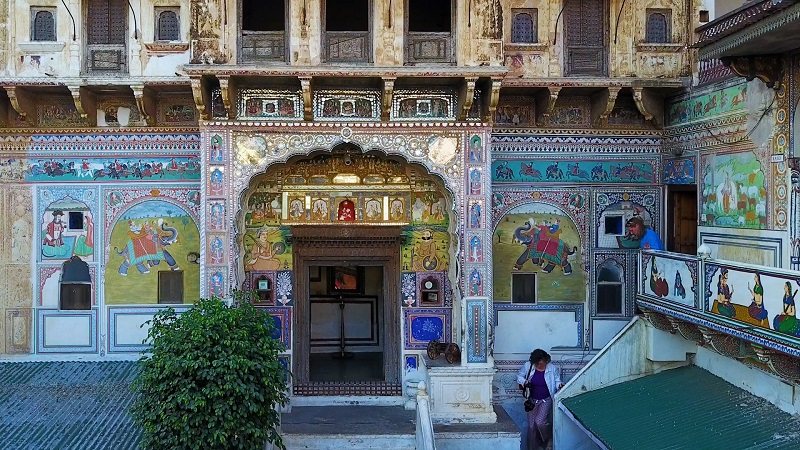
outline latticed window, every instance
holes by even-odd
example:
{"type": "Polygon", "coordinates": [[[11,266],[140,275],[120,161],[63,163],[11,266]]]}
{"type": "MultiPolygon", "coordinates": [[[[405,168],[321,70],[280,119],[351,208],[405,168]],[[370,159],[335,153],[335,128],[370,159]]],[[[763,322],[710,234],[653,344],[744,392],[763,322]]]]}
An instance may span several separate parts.
{"type": "Polygon", "coordinates": [[[528,9],[522,10],[516,9],[512,11],[513,18],[512,22],[511,39],[511,43],[538,43],[538,38],[537,23],[538,21],[536,9],[528,9]]]}
{"type": "Polygon", "coordinates": [[[31,41],[55,41],[56,39],[55,17],[54,10],[49,10],[38,9],[32,11],[32,16],[33,20],[31,41]]]}
{"type": "Polygon", "coordinates": [[[648,9],[646,13],[647,14],[646,31],[646,36],[645,41],[648,43],[670,43],[670,29],[671,15],[669,10],[650,10],[648,9]]]}
{"type": "Polygon", "coordinates": [[[156,14],[156,41],[178,41],[180,38],[180,31],[179,10],[173,9],[167,9],[157,8],[155,12],[156,14]]]}
{"type": "Polygon", "coordinates": [[[88,26],[88,44],[125,44],[125,40],[127,17],[127,0],[90,0],[87,8],[89,21],[88,26]]]}

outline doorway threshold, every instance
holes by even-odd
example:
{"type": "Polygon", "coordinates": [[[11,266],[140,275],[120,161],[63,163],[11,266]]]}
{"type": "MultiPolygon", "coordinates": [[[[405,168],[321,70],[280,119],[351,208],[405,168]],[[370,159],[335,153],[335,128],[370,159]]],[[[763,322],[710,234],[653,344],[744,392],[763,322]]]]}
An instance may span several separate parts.
{"type": "Polygon", "coordinates": [[[291,407],[320,406],[404,406],[406,398],[402,396],[295,396],[290,397],[291,407]]]}

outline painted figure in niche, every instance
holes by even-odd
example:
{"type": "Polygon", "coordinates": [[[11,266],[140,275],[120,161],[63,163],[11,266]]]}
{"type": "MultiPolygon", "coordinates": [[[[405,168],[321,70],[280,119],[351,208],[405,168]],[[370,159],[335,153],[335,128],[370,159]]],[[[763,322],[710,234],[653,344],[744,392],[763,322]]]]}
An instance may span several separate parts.
{"type": "Polygon", "coordinates": [[[118,270],[120,275],[126,276],[129,268],[134,265],[141,274],[150,274],[150,268],[159,264],[162,259],[167,262],[171,270],[175,271],[180,269],[176,261],[166,248],[176,242],[178,235],[178,230],[167,225],[162,218],[158,218],[156,226],[146,219],[143,225],[139,225],[132,220],[128,220],[129,231],[127,232],[129,239],[121,251],[115,246],[116,254],[125,257],[118,270]]]}
{"type": "Polygon", "coordinates": [[[323,199],[317,199],[313,202],[312,209],[312,220],[323,221],[330,219],[329,218],[328,202],[323,199]]]}
{"type": "Polygon", "coordinates": [[[84,214],[83,229],[83,233],[77,238],[74,250],[74,254],[80,256],[89,256],[93,254],[94,225],[91,218],[88,214],[84,214]]]}
{"type": "Polygon", "coordinates": [[[557,266],[562,268],[564,275],[569,275],[573,272],[568,257],[577,252],[577,246],[569,248],[566,243],[550,233],[552,225],[548,225],[544,220],[541,225],[537,225],[535,220],[531,218],[522,226],[515,229],[514,236],[518,242],[527,247],[517,260],[513,267],[514,270],[521,270],[529,258],[534,265],[540,265],[545,273],[550,273],[557,266]]]}
{"type": "Polygon", "coordinates": [[[224,293],[223,288],[224,278],[221,272],[214,272],[211,277],[210,282],[210,294],[215,297],[221,297],[224,293]]]}
{"type": "Polygon", "coordinates": [[[431,218],[436,222],[442,222],[445,218],[443,201],[439,201],[431,205],[431,218]]]}
{"type": "Polygon", "coordinates": [[[215,237],[211,243],[211,254],[212,264],[221,264],[224,262],[223,259],[224,258],[223,241],[219,237],[215,237]]]}
{"type": "Polygon", "coordinates": [[[797,291],[793,293],[790,281],[786,281],[784,285],[783,310],[782,314],[778,315],[774,318],[773,325],[775,330],[800,337],[800,323],[796,317],[796,311],[795,298],[797,291]]]}
{"type": "Polygon", "coordinates": [[[118,206],[122,201],[121,195],[117,192],[112,192],[109,194],[108,201],[109,205],[113,207],[118,206]]]}
{"type": "Polygon", "coordinates": [[[219,163],[223,162],[222,143],[222,139],[219,135],[215,135],[211,141],[211,161],[219,163]]]}
{"type": "Polygon", "coordinates": [[[337,216],[337,220],[342,221],[353,221],[356,219],[355,204],[350,199],[345,199],[340,202],[338,207],[337,216]]]}
{"type": "Polygon", "coordinates": [[[682,283],[682,278],[680,272],[676,271],[675,282],[673,290],[673,294],[677,297],[682,297],[680,298],[685,299],[686,295],[686,290],[682,283]]]}
{"type": "Polygon", "coordinates": [[[481,138],[479,135],[475,135],[470,139],[469,154],[469,162],[474,163],[479,163],[483,162],[483,151],[481,138]]]}
{"type": "Polygon", "coordinates": [[[469,260],[471,262],[483,262],[483,252],[482,243],[480,239],[475,235],[470,241],[470,245],[469,260]]]}
{"type": "Polygon", "coordinates": [[[282,242],[273,243],[269,241],[268,230],[263,228],[259,230],[257,239],[251,248],[251,257],[245,264],[245,270],[272,271],[280,269],[280,262],[275,256],[282,253],[284,246],[282,242]]]}
{"type": "Polygon", "coordinates": [[[42,247],[42,253],[45,257],[56,258],[66,258],[70,256],[71,249],[69,244],[65,244],[63,237],[65,227],[62,221],[63,212],[59,210],[55,210],[52,214],[52,220],[45,227],[45,234],[42,247]]]}
{"type": "Polygon", "coordinates": [[[720,314],[729,317],[735,317],[736,313],[735,309],[731,301],[732,296],[734,291],[733,286],[728,284],[729,270],[723,267],[720,274],[717,288],[718,292],[717,297],[717,309],[720,314]]]}
{"type": "Polygon", "coordinates": [[[736,210],[737,204],[736,206],[737,191],[736,187],[730,178],[730,173],[725,173],[725,180],[718,186],[718,197],[721,203],[720,206],[726,215],[733,209],[736,210]]]}
{"type": "Polygon", "coordinates": [[[223,190],[223,172],[218,168],[212,172],[211,181],[211,193],[215,195],[221,194],[223,190]]]}
{"type": "Polygon", "coordinates": [[[570,196],[569,201],[569,205],[571,209],[579,209],[583,208],[584,203],[584,199],[583,195],[579,194],[574,194],[570,196]]]}
{"type": "Polygon", "coordinates": [[[474,269],[470,276],[469,285],[469,289],[470,295],[479,296],[483,295],[483,288],[482,277],[480,273],[477,269],[474,269]]]}
{"type": "Polygon", "coordinates": [[[470,226],[473,228],[481,228],[482,219],[481,221],[482,209],[480,203],[476,203],[471,206],[470,211],[470,226]]]}
{"type": "Polygon", "coordinates": [[[481,188],[482,182],[481,178],[481,173],[478,169],[473,169],[470,173],[470,195],[481,195],[481,188]]]}
{"type": "Polygon", "coordinates": [[[295,220],[300,219],[304,215],[305,211],[302,200],[298,199],[294,199],[290,201],[289,209],[290,217],[295,220]]]}
{"type": "Polygon", "coordinates": [[[12,260],[18,262],[27,261],[27,259],[30,255],[31,248],[30,231],[29,233],[30,227],[28,220],[24,217],[25,213],[25,209],[21,206],[17,206],[16,211],[18,218],[12,223],[11,252],[11,256],[12,260]]]}
{"type": "Polygon", "coordinates": [[[404,218],[405,214],[402,200],[398,199],[393,199],[390,204],[390,216],[392,220],[401,220],[404,218]]]}
{"type": "Polygon", "coordinates": [[[365,214],[367,219],[374,220],[380,219],[382,216],[382,209],[380,201],[372,199],[366,202],[366,210],[365,214]]]}
{"type": "Polygon", "coordinates": [[[760,325],[769,328],[768,317],[768,313],[763,304],[763,295],[764,293],[763,286],[761,282],[760,274],[756,273],[754,275],[754,286],[751,288],[749,281],[747,286],[752,296],[752,302],[748,308],[748,313],[750,317],[760,322],[760,325]]]}
{"type": "Polygon", "coordinates": [[[210,221],[212,228],[217,229],[223,229],[223,223],[224,209],[222,204],[218,202],[214,202],[211,207],[210,221]]]}
{"type": "Polygon", "coordinates": [[[414,270],[436,270],[439,264],[438,248],[433,238],[434,236],[433,231],[429,229],[426,229],[421,231],[421,239],[416,243],[412,259],[412,263],[414,270]]]}
{"type": "Polygon", "coordinates": [[[660,272],[657,267],[656,258],[652,258],[652,262],[650,280],[650,287],[653,293],[657,296],[662,297],[666,297],[670,292],[668,284],[664,276],[663,272],[660,272]]]}

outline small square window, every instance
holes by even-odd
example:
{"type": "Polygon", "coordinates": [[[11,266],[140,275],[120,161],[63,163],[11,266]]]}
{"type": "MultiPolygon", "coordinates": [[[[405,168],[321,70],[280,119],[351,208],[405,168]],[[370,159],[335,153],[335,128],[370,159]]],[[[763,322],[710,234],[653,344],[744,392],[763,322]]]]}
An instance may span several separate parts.
{"type": "Polygon", "coordinates": [[[77,211],[70,211],[68,214],[68,228],[71,230],[82,230],[84,226],[84,216],[83,212],[77,211]]]}
{"type": "Polygon", "coordinates": [[[612,216],[605,216],[604,220],[605,224],[605,235],[615,235],[619,236],[623,235],[623,217],[618,215],[614,215],[612,216]]]}
{"type": "Polygon", "coordinates": [[[180,41],[180,7],[157,7],[155,10],[155,41],[180,41]]]}
{"type": "Polygon", "coordinates": [[[56,8],[31,8],[31,24],[30,28],[31,32],[31,41],[51,41],[49,42],[56,41],[56,8]]]}
{"type": "Polygon", "coordinates": [[[91,309],[91,284],[75,283],[61,283],[60,288],[60,297],[59,306],[61,310],[87,310],[91,309]]]}
{"type": "Polygon", "coordinates": [[[512,273],[512,303],[520,303],[535,304],[537,300],[536,273],[512,273]]]}
{"type": "Polygon", "coordinates": [[[181,270],[173,271],[158,271],[158,304],[180,304],[184,303],[184,272],[181,270]]]}

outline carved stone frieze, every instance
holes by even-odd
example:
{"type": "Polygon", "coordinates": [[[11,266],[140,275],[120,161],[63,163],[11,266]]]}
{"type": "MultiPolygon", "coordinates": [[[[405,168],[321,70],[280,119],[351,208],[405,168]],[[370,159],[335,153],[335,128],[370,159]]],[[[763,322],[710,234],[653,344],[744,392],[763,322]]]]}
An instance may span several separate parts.
{"type": "Polygon", "coordinates": [[[782,56],[778,55],[765,55],[763,56],[749,56],[727,57],[721,58],[721,62],[727,67],[736,75],[745,78],[750,81],[756,78],[765,83],[767,87],[779,89],[784,72],[782,56]]]}
{"type": "Polygon", "coordinates": [[[759,346],[754,346],[753,349],[759,361],[767,365],[771,371],[780,377],[795,382],[800,381],[800,359],[793,357],[789,355],[759,346]]]}

